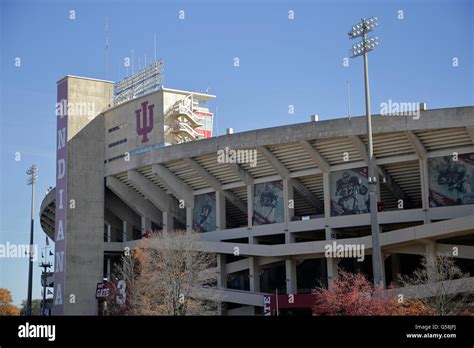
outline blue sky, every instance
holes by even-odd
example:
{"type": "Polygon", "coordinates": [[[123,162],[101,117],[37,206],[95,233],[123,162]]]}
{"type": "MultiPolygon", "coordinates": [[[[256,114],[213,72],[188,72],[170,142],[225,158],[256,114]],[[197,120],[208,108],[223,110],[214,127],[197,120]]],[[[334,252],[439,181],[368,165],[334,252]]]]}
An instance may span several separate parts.
{"type": "MultiPolygon", "coordinates": [[[[34,162],[39,166],[36,206],[37,212],[48,186],[55,186],[55,121],[56,81],[66,74],[113,80],[125,78],[124,58],[134,49],[134,65],[137,70],[139,55],[143,68],[145,52],[149,60],[153,55],[153,33],[157,35],[157,55],[165,60],[165,87],[201,91],[209,87],[218,98],[209,105],[213,112],[218,107],[217,121],[220,135],[228,127],[234,128],[234,132],[308,121],[311,114],[318,114],[321,120],[347,116],[347,80],[351,83],[352,115],[364,114],[363,66],[361,58],[350,60],[349,67],[343,67],[343,60],[353,43],[347,36],[348,29],[363,17],[377,16],[380,22],[376,30],[380,45],[369,55],[371,95],[373,112],[378,113],[381,103],[390,100],[404,102],[426,101],[428,108],[474,105],[473,49],[473,1],[420,1],[197,1],[49,1],[1,0],[1,69],[0,214],[0,243],[29,243],[30,186],[26,186],[25,170],[34,162]],[[109,23],[109,76],[105,70],[105,16],[109,23]],[[15,67],[15,57],[21,58],[21,67],[15,67]],[[240,58],[240,67],[234,67],[234,57],[240,58]],[[294,105],[295,114],[288,114],[289,105],[294,105]],[[15,161],[15,152],[21,152],[21,161],[15,161]],[[184,10],[185,20],[179,19],[179,10],[184,10]],[[287,18],[290,10],[294,10],[294,20],[287,18]],[[75,11],[75,20],[69,18],[71,9],[75,11]],[[453,67],[453,58],[457,58],[459,66],[453,67]],[[403,11],[403,19],[399,19],[399,11],[403,11]]],[[[0,286],[12,290],[16,304],[26,297],[28,263],[26,258],[16,259],[0,259],[0,286]]],[[[35,240],[42,249],[45,240],[36,212],[35,240]]],[[[35,264],[34,298],[40,296],[39,267],[35,264]]]]}

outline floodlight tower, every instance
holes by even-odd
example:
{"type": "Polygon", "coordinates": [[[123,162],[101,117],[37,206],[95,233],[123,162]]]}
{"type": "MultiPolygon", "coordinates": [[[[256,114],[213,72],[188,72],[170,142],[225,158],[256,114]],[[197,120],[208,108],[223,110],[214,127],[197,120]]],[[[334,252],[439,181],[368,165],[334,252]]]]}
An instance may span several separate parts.
{"type": "Polygon", "coordinates": [[[362,37],[362,42],[352,45],[352,53],[351,58],[355,58],[359,56],[363,55],[364,59],[365,100],[367,121],[368,149],[368,177],[370,205],[372,244],[372,253],[373,273],[374,285],[379,286],[383,286],[383,266],[379,238],[378,212],[377,197],[377,177],[373,152],[373,141],[370,102],[369,80],[368,73],[368,53],[374,49],[378,44],[377,37],[366,38],[366,34],[374,30],[377,25],[377,17],[372,17],[368,19],[362,19],[360,23],[354,25],[348,34],[350,39],[354,39],[358,37],[362,37]]]}
{"type": "Polygon", "coordinates": [[[28,179],[27,184],[32,186],[31,197],[31,216],[30,237],[29,260],[28,285],[27,311],[27,315],[30,316],[32,315],[32,287],[33,265],[33,250],[34,250],[33,246],[34,224],[34,202],[35,184],[37,180],[37,173],[38,169],[36,164],[33,164],[27,171],[28,179]]]}

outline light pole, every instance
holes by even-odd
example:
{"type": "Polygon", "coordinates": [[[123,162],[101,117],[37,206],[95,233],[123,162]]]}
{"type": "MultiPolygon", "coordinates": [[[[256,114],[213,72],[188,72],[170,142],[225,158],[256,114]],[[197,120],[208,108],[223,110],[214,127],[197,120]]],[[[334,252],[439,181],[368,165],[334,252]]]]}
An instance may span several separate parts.
{"type": "Polygon", "coordinates": [[[27,312],[27,315],[30,316],[32,315],[32,287],[33,265],[33,244],[34,222],[34,192],[35,184],[37,180],[37,165],[33,164],[27,171],[26,173],[29,177],[28,178],[27,184],[32,186],[31,197],[31,217],[30,238],[29,261],[28,286],[27,312]]]}
{"type": "Polygon", "coordinates": [[[47,277],[49,268],[52,267],[52,264],[48,262],[43,262],[39,265],[42,269],[43,268],[41,280],[42,280],[43,292],[43,299],[41,309],[42,307],[42,315],[45,316],[46,314],[46,288],[48,284],[47,283],[47,277]]]}
{"type": "Polygon", "coordinates": [[[378,212],[377,197],[377,177],[373,152],[373,143],[370,101],[369,81],[368,72],[368,53],[374,49],[378,44],[377,37],[366,38],[366,33],[373,31],[377,23],[377,17],[372,17],[368,19],[362,19],[360,23],[354,25],[348,34],[350,39],[354,39],[358,37],[362,37],[362,42],[352,45],[352,53],[351,58],[355,58],[359,56],[363,55],[364,59],[365,100],[367,120],[368,150],[368,174],[369,194],[371,221],[372,247],[372,257],[374,285],[379,286],[383,286],[383,266],[379,238],[378,212]]]}

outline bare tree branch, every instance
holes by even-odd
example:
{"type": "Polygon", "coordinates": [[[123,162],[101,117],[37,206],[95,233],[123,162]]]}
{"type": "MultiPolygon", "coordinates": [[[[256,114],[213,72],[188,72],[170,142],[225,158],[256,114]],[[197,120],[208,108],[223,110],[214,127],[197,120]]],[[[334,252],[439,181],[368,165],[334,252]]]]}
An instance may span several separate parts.
{"type": "Polygon", "coordinates": [[[422,260],[421,268],[416,269],[411,276],[406,276],[400,277],[400,282],[409,297],[418,298],[424,303],[433,309],[435,315],[460,315],[469,307],[470,297],[473,293],[472,287],[468,281],[469,275],[462,272],[451,257],[443,255],[432,256],[430,255],[425,255],[422,260]]]}
{"type": "Polygon", "coordinates": [[[198,240],[197,234],[183,231],[175,231],[170,233],[164,232],[155,233],[148,238],[142,240],[138,247],[129,258],[123,257],[122,262],[116,273],[127,281],[127,314],[138,315],[202,315],[217,314],[220,301],[218,293],[215,286],[217,282],[216,273],[216,255],[209,252],[196,251],[198,240]],[[198,294],[206,289],[206,299],[202,299],[198,294]]]}

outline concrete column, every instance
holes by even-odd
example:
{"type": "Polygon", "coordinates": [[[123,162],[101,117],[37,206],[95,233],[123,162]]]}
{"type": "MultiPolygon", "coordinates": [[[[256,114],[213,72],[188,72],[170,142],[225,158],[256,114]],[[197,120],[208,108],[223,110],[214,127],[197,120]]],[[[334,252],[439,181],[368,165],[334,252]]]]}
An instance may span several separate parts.
{"type": "Polygon", "coordinates": [[[426,241],[425,248],[425,252],[427,257],[435,258],[436,256],[436,243],[433,241],[426,241]]]}
{"type": "MultiPolygon", "coordinates": [[[[325,232],[325,239],[328,243],[332,243],[332,240],[337,239],[333,235],[333,231],[329,225],[329,221],[331,216],[331,208],[330,185],[330,173],[326,171],[323,175],[323,188],[324,198],[325,232]]],[[[338,270],[337,261],[333,258],[326,258],[327,273],[327,282],[329,287],[332,279],[336,280],[339,278],[338,274],[338,270]]]]}
{"type": "Polygon", "coordinates": [[[376,188],[377,198],[377,202],[381,202],[381,191],[380,186],[381,188],[381,180],[385,179],[384,178],[379,176],[377,173],[376,177],[377,179],[376,188]]]}
{"type": "Polygon", "coordinates": [[[109,223],[105,223],[106,227],[107,227],[106,232],[106,240],[107,242],[111,242],[111,237],[112,239],[111,232],[111,225],[109,223]]]}
{"type": "Polygon", "coordinates": [[[287,231],[285,231],[285,244],[295,243],[295,238],[294,234],[287,231]]]}
{"type": "MultiPolygon", "coordinates": [[[[336,280],[339,279],[338,268],[337,262],[336,259],[332,258],[326,258],[327,272],[327,276],[328,286],[329,286],[332,280],[336,280]]],[[[326,227],[325,232],[325,238],[328,243],[332,243],[332,240],[337,239],[331,235],[333,235],[333,231],[330,227],[326,227]]]]}
{"type": "Polygon", "coordinates": [[[401,271],[400,256],[397,254],[392,254],[391,257],[391,264],[392,280],[395,285],[397,285],[399,284],[398,279],[398,275],[402,274],[401,273],[401,271]]]}
{"type": "Polygon", "coordinates": [[[287,225],[288,222],[291,222],[294,215],[294,208],[290,208],[290,200],[292,200],[294,207],[294,197],[293,184],[292,186],[288,179],[284,179],[283,182],[283,186],[284,204],[285,202],[284,208],[284,212],[285,224],[287,225]]]}
{"type": "Polygon", "coordinates": [[[216,191],[216,230],[225,230],[226,228],[226,216],[225,201],[225,197],[222,191],[216,191]]]}
{"type": "Polygon", "coordinates": [[[192,233],[193,231],[193,223],[194,209],[191,207],[186,207],[186,227],[187,233],[192,233]]]}
{"type": "Polygon", "coordinates": [[[174,228],[173,220],[173,216],[169,213],[167,212],[163,212],[163,231],[168,232],[172,232],[174,228]]]}
{"type": "MultiPolygon", "coordinates": [[[[254,199],[254,185],[247,185],[247,209],[248,223],[248,227],[249,231],[252,227],[253,223],[253,219],[254,199]]],[[[255,236],[249,236],[249,244],[258,244],[255,236]]],[[[252,233],[251,230],[250,233],[252,233]]]]}
{"type": "Polygon", "coordinates": [[[386,285],[386,280],[385,263],[386,254],[382,251],[381,250],[381,255],[382,265],[381,269],[382,273],[382,278],[383,286],[385,289],[386,285]]]}
{"type": "Polygon", "coordinates": [[[325,258],[321,258],[321,282],[322,284],[320,285],[324,286],[325,285],[324,282],[325,280],[327,283],[328,277],[328,272],[327,259],[325,258]]]}
{"type": "Polygon", "coordinates": [[[428,160],[426,159],[420,159],[419,162],[420,172],[421,194],[422,202],[422,206],[424,213],[424,222],[425,224],[430,223],[429,218],[428,220],[429,200],[429,187],[428,160]]]}
{"type": "Polygon", "coordinates": [[[295,260],[287,259],[286,261],[285,259],[286,274],[286,278],[287,294],[296,294],[297,292],[297,277],[296,262],[295,260]]]}
{"type": "Polygon", "coordinates": [[[292,219],[294,215],[294,194],[293,186],[288,179],[283,179],[283,183],[284,217],[285,221],[285,243],[289,244],[294,242],[294,237],[289,231],[288,224],[292,219]],[[290,208],[290,202],[291,200],[291,205],[293,208],[290,208]]]}
{"type": "Polygon", "coordinates": [[[355,272],[357,273],[361,273],[361,262],[358,262],[356,259],[355,266],[355,272]]]}
{"type": "MultiPolygon", "coordinates": [[[[381,270],[382,274],[382,278],[384,289],[386,286],[386,278],[385,261],[387,253],[386,255],[382,249],[381,251],[381,255],[382,265],[381,270]]],[[[381,225],[379,225],[379,230],[381,235],[382,234],[384,230],[384,227],[381,225]]],[[[367,254],[366,256],[368,256],[367,254]]]]}
{"type": "Polygon", "coordinates": [[[436,269],[437,257],[436,242],[432,241],[425,241],[425,253],[427,264],[427,273],[428,279],[432,278],[436,275],[437,271],[436,269]]]}
{"type": "Polygon", "coordinates": [[[122,238],[123,242],[129,241],[128,240],[127,236],[128,234],[128,230],[131,226],[129,227],[127,223],[127,221],[123,221],[123,227],[122,238]]]}
{"type": "Polygon", "coordinates": [[[324,204],[324,213],[326,221],[325,225],[327,226],[329,222],[328,220],[331,216],[331,207],[330,186],[330,173],[323,173],[323,184],[324,204]]]}
{"type": "Polygon", "coordinates": [[[250,286],[250,291],[253,292],[260,292],[260,274],[259,269],[258,258],[256,257],[249,257],[249,274],[250,280],[249,278],[250,286]]]}
{"type": "Polygon", "coordinates": [[[151,231],[151,221],[148,217],[144,216],[141,216],[141,221],[142,237],[147,231],[151,231]]]}
{"type": "Polygon", "coordinates": [[[252,227],[253,223],[253,219],[254,199],[254,185],[248,185],[247,188],[247,209],[248,223],[248,227],[252,227]]]}
{"type": "Polygon", "coordinates": [[[227,283],[226,262],[226,254],[218,254],[217,257],[217,287],[220,288],[227,288],[227,283]]]}
{"type": "Polygon", "coordinates": [[[112,280],[111,279],[111,271],[112,273],[111,264],[111,258],[109,258],[111,257],[107,258],[106,267],[106,276],[108,281],[112,280]]]}
{"type": "Polygon", "coordinates": [[[114,87],[112,82],[68,76],[57,82],[57,101],[71,105],[78,103],[87,104],[94,107],[77,113],[69,113],[64,117],[57,117],[57,128],[58,140],[56,165],[64,169],[64,175],[56,175],[56,200],[55,229],[57,233],[60,221],[64,238],[55,241],[55,261],[61,265],[61,271],[55,270],[54,274],[55,296],[53,315],[97,315],[97,301],[94,295],[97,283],[103,280],[105,199],[104,170],[105,151],[104,134],[105,127],[104,114],[98,114],[112,103],[114,87]],[[74,199],[76,203],[75,209],[68,209],[69,199],[74,199]],[[71,302],[70,297],[74,293],[75,301],[71,302]]]}

